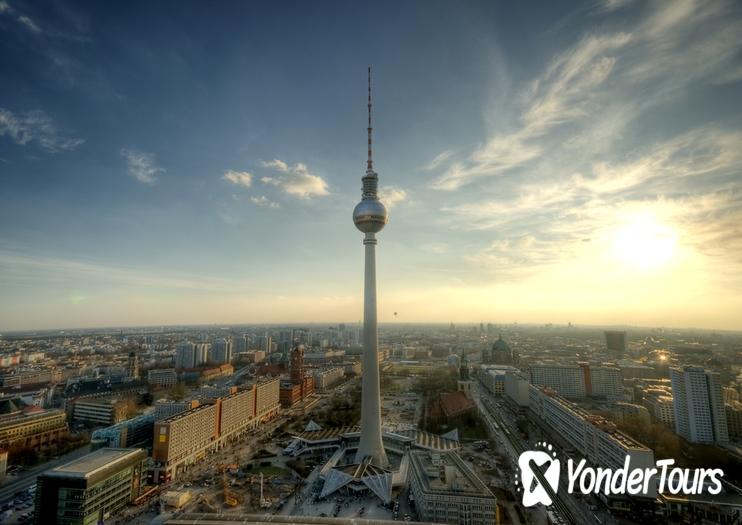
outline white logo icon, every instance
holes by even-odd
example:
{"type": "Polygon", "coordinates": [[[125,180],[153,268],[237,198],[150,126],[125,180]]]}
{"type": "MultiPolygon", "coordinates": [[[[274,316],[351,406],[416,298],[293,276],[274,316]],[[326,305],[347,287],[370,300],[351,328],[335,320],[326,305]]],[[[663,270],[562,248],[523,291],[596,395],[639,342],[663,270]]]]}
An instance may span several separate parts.
{"type": "Polygon", "coordinates": [[[557,491],[560,473],[560,461],[555,458],[556,453],[552,451],[552,446],[540,442],[536,444],[549,450],[533,450],[524,452],[519,456],[518,463],[523,489],[522,504],[526,507],[530,507],[539,503],[548,506],[554,503],[540,480],[535,475],[534,468],[543,473],[544,478],[553,492],[557,491]],[[544,471],[544,465],[548,465],[544,471]]]}

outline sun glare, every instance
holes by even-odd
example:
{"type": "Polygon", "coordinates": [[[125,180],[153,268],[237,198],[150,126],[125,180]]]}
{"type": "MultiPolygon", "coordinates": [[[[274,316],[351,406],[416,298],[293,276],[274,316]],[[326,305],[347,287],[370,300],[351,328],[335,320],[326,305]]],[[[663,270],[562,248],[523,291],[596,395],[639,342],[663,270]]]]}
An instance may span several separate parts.
{"type": "Polygon", "coordinates": [[[613,253],[615,258],[630,267],[641,270],[650,270],[665,266],[671,262],[675,253],[678,235],[676,230],[658,221],[653,213],[642,213],[633,215],[613,232],[613,253]]]}

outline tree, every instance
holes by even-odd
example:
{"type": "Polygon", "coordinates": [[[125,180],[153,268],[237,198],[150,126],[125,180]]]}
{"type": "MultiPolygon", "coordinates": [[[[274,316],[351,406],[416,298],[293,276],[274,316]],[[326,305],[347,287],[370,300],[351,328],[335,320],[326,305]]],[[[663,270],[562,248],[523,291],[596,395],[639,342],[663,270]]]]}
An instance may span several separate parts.
{"type": "Polygon", "coordinates": [[[183,383],[177,383],[171,387],[168,392],[169,396],[173,399],[177,401],[183,400],[187,395],[189,391],[188,387],[183,383]]]}

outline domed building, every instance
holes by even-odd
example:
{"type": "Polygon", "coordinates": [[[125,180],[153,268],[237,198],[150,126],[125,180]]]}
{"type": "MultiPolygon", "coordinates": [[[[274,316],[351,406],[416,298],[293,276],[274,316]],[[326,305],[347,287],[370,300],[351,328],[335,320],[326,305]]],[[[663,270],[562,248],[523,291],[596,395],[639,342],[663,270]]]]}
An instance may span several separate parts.
{"type": "Polygon", "coordinates": [[[513,351],[502,337],[501,333],[498,338],[494,343],[490,349],[484,349],[482,353],[482,364],[516,365],[518,358],[517,352],[513,351]]]}

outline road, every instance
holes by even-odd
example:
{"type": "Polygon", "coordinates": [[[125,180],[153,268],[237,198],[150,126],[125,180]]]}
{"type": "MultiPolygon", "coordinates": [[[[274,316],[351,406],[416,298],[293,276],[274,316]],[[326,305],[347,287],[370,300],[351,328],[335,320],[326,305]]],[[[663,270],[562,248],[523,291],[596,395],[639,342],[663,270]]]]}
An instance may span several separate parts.
{"type": "MultiPolygon", "coordinates": [[[[525,445],[520,437],[510,430],[511,425],[505,422],[501,416],[498,409],[490,399],[488,394],[480,388],[476,399],[481,412],[487,419],[490,431],[503,437],[510,449],[508,454],[517,469],[517,460],[521,453],[527,450],[525,445]]],[[[565,523],[577,525],[590,523],[589,517],[585,516],[583,512],[575,509],[565,501],[565,497],[552,489],[540,469],[534,469],[534,475],[542,485],[553,502],[553,508],[565,523]]]]}
{"type": "Polygon", "coordinates": [[[19,476],[6,478],[6,482],[0,487],[0,505],[14,499],[15,492],[25,491],[36,484],[36,476],[42,472],[58,466],[89,453],[90,449],[89,445],[85,446],[59,457],[58,459],[49,461],[24,472],[19,476]]]}

